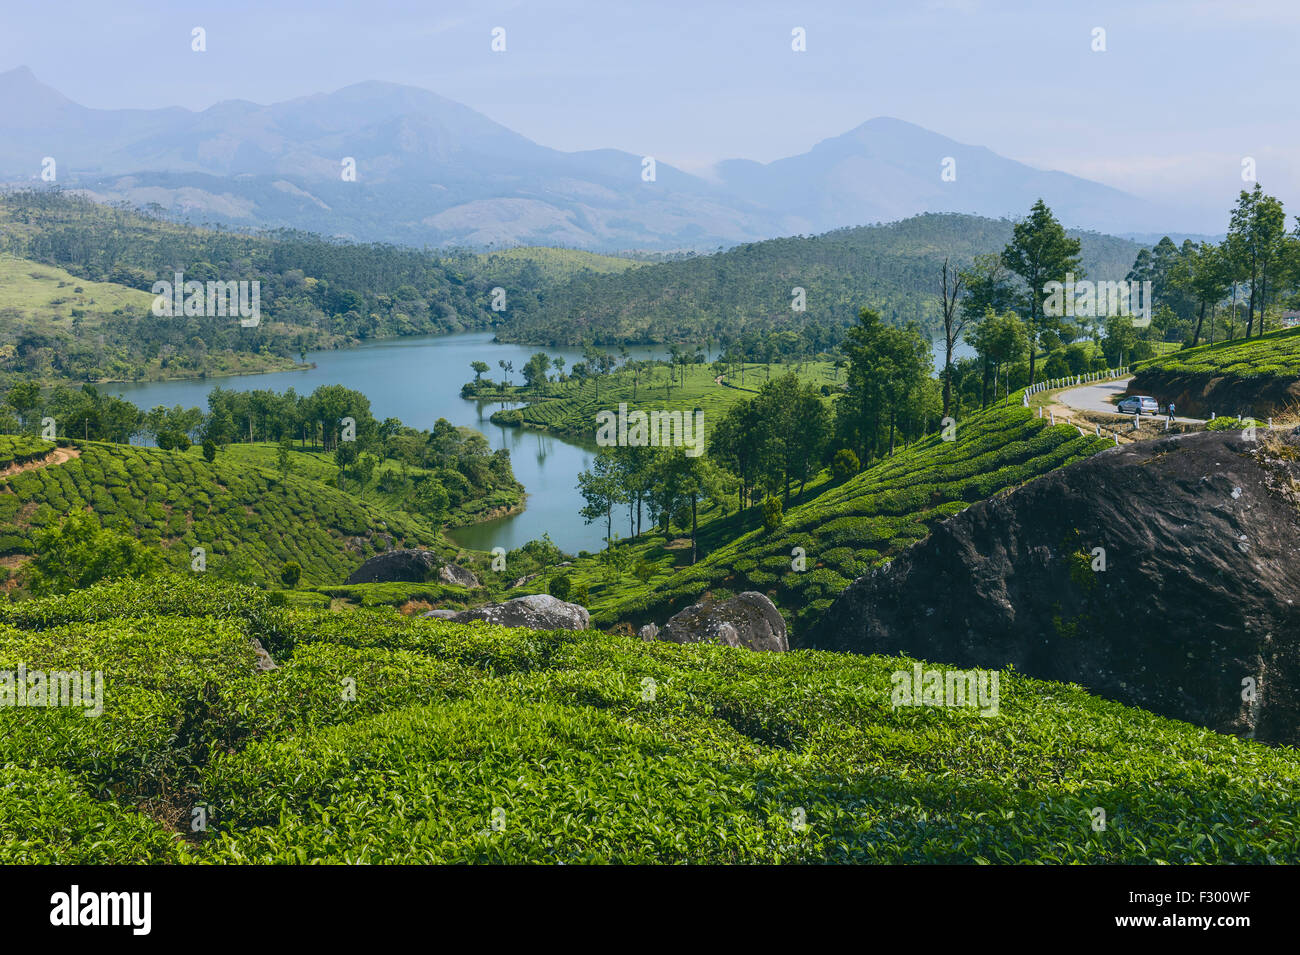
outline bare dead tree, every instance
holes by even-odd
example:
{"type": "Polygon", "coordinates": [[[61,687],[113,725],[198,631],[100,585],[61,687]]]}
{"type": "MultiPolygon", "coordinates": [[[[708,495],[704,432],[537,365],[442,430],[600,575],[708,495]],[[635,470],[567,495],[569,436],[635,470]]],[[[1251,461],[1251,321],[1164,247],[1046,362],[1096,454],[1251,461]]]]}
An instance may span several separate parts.
{"type": "Polygon", "coordinates": [[[969,317],[959,312],[958,304],[964,289],[965,279],[959,270],[950,268],[949,261],[945,256],[941,277],[941,289],[942,313],[945,335],[945,349],[943,401],[943,416],[948,417],[950,412],[951,398],[952,362],[954,349],[964,330],[969,317]]]}

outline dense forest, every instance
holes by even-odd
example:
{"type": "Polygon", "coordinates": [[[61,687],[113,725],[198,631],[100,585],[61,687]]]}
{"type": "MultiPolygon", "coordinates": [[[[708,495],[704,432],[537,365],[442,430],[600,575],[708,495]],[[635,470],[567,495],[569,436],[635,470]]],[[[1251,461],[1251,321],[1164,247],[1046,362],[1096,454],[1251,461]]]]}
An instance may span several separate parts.
{"type": "MultiPolygon", "coordinates": [[[[863,306],[877,310],[888,324],[901,326],[912,320],[931,336],[939,331],[937,273],[945,257],[966,264],[980,254],[996,253],[1012,238],[1013,222],[965,215],[927,214],[891,224],[844,229],[816,236],[796,236],[743,245],[723,252],[605,275],[585,273],[540,295],[516,295],[511,301],[508,323],[496,333],[503,340],[555,345],[591,340],[601,345],[635,342],[724,344],[777,331],[794,332],[807,341],[811,353],[827,350],[838,341],[863,306]]],[[[1140,247],[1124,239],[1080,232],[1082,272],[1120,280],[1128,271],[1140,247]]]]}

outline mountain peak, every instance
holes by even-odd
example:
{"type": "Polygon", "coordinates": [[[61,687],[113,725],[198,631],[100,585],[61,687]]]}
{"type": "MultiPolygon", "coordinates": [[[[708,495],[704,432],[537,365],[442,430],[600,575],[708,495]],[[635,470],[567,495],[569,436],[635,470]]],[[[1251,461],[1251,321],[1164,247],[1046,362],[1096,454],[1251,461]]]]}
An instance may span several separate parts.
{"type": "Polygon", "coordinates": [[[50,111],[77,106],[73,102],[53,88],[39,80],[32,70],[25,64],[0,73],[0,100],[8,106],[5,112],[6,121],[41,120],[50,111]]]}

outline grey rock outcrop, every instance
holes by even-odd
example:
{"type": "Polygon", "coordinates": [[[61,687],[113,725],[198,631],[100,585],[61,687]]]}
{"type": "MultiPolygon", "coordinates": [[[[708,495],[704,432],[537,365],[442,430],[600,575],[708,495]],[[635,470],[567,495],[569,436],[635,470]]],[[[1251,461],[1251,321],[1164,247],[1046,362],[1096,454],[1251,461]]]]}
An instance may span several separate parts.
{"type": "Polygon", "coordinates": [[[453,563],[448,562],[441,566],[438,573],[439,580],[447,584],[460,586],[468,588],[477,588],[481,585],[476,575],[467,569],[453,563]]]}
{"type": "Polygon", "coordinates": [[[423,615],[461,623],[477,620],[482,620],[499,626],[524,628],[538,630],[584,630],[589,628],[589,614],[585,607],[566,602],[547,594],[537,594],[515,598],[504,602],[490,604],[457,612],[434,610],[427,612],[423,615]]]}
{"type": "Polygon", "coordinates": [[[481,586],[473,572],[446,561],[430,550],[408,548],[395,550],[375,555],[367,560],[347,578],[346,583],[353,584],[404,582],[409,583],[423,583],[435,578],[443,583],[470,588],[481,586]]]}
{"type": "Polygon", "coordinates": [[[761,651],[781,652],[789,649],[785,620],[771,600],[761,593],[749,591],[723,601],[706,601],[690,606],[672,617],[658,634],[659,640],[681,643],[709,643],[761,651]]]}
{"type": "Polygon", "coordinates": [[[815,648],[908,656],[961,667],[1001,669],[1009,664],[1028,676],[1078,684],[1095,694],[1213,729],[1277,742],[1300,743],[1300,434],[1261,431],[1252,443],[1239,431],[1193,433],[1106,450],[994,499],[980,502],[934,527],[929,537],[903,552],[889,567],[851,583],[797,645],[815,648]],[[1243,701],[1244,687],[1254,687],[1258,702],[1243,701]]]}
{"type": "Polygon", "coordinates": [[[257,638],[252,638],[251,641],[256,657],[255,668],[260,672],[267,672],[275,670],[279,668],[269,653],[257,638]]]}

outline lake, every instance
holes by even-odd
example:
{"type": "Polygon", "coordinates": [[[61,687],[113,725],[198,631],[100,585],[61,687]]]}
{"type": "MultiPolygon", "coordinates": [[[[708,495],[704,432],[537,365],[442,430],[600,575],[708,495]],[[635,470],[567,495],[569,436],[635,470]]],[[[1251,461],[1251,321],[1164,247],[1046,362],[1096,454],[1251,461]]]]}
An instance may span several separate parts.
{"type": "MultiPolygon", "coordinates": [[[[582,359],[581,350],[494,343],[492,331],[374,341],[349,349],[308,353],[314,368],[284,372],[181,381],[117,384],[102,388],[145,409],[159,405],[207,408],[207,394],[217,386],[232,390],[268,389],[281,392],[291,387],[304,396],[323,384],[341,384],[367,395],[375,418],[396,417],[412,428],[431,429],[438,418],[483,432],[493,447],[509,449],[514,474],[528,492],[524,512],[449,532],[454,542],[471,549],[514,548],[547,532],[564,551],[599,550],[603,545],[603,522],[587,525],[577,513],[583,505],[575,477],[590,465],[596,449],[550,435],[493,425],[488,419],[493,411],[516,403],[470,401],[460,397],[461,384],[473,378],[470,362],[481,359],[490,366],[489,376],[500,378],[499,360],[514,362],[513,381],[521,381],[521,368],[537,350],[564,357],[568,366],[582,359]]],[[[667,350],[655,347],[629,347],[630,358],[665,357],[667,350]]]]}
{"type": "MultiPolygon", "coordinates": [[[[307,360],[316,367],[286,372],[181,381],[115,384],[101,388],[147,410],[158,405],[207,408],[207,394],[216,386],[233,390],[267,389],[281,392],[291,387],[303,396],[324,384],[340,384],[367,395],[375,418],[395,417],[413,428],[431,429],[438,418],[481,431],[493,447],[509,450],[514,473],[528,493],[523,512],[448,533],[458,545],[482,551],[501,546],[509,550],[546,533],[566,552],[602,549],[604,522],[586,525],[578,513],[584,503],[577,489],[577,475],[591,465],[596,448],[550,435],[491,424],[491,412],[516,403],[470,401],[460,397],[460,386],[474,376],[469,363],[480,359],[490,366],[489,376],[500,377],[499,360],[514,362],[513,382],[522,380],[520,370],[535,351],[564,357],[567,367],[582,359],[580,350],[494,343],[492,331],[371,341],[356,348],[308,353],[307,360]]],[[[653,345],[628,348],[630,358],[666,358],[667,350],[653,345]]]]}

